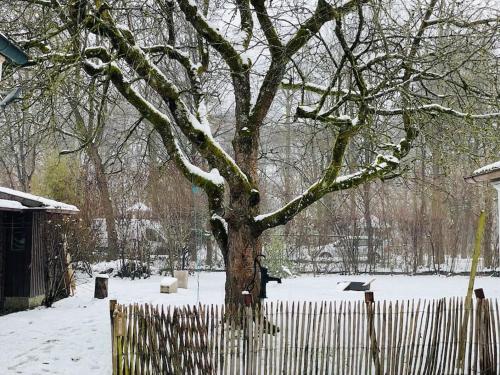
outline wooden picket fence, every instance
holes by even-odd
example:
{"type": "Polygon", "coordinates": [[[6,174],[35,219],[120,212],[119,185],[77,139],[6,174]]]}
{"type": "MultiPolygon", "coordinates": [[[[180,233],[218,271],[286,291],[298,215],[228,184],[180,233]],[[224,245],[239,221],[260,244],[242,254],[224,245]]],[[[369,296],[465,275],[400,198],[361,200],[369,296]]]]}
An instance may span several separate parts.
{"type": "Polygon", "coordinates": [[[500,312],[497,300],[477,299],[468,313],[461,298],[386,302],[294,302],[264,303],[259,309],[207,305],[176,307],[162,307],[147,305],[123,305],[112,303],[110,307],[112,332],[113,374],[292,374],[381,374],[500,374],[499,342],[500,330],[500,312]],[[459,361],[460,341],[464,344],[463,361],[459,361]]]}

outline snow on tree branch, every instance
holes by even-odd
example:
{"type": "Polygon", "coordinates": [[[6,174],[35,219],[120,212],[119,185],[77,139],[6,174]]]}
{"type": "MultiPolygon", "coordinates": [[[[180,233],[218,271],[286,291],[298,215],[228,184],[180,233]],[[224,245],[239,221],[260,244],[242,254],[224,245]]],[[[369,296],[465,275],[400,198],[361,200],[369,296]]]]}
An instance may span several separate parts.
{"type": "Polygon", "coordinates": [[[303,106],[299,106],[296,113],[297,117],[311,119],[316,120],[338,126],[347,127],[354,127],[358,125],[359,120],[357,117],[353,118],[346,115],[336,116],[332,115],[328,113],[318,113],[318,107],[303,106]]]}
{"type": "Polygon", "coordinates": [[[346,175],[338,176],[338,171],[333,175],[329,177],[327,172],[323,177],[313,184],[300,195],[295,198],[278,210],[265,214],[258,215],[254,218],[255,226],[261,231],[281,225],[284,225],[300,212],[325,195],[332,192],[350,189],[378,178],[382,178],[397,169],[400,163],[400,159],[397,155],[404,156],[402,150],[407,148],[406,144],[408,140],[404,139],[398,145],[394,145],[393,154],[389,155],[385,155],[379,154],[374,162],[370,165],[354,173],[346,175]]]}
{"type": "Polygon", "coordinates": [[[450,115],[455,117],[462,118],[479,119],[483,119],[500,118],[500,112],[496,112],[479,114],[466,113],[455,110],[451,108],[445,107],[435,103],[414,107],[405,108],[387,109],[381,109],[370,107],[369,110],[371,113],[386,116],[392,116],[401,115],[405,113],[414,113],[418,112],[435,113],[441,113],[450,115]]]}
{"type": "Polygon", "coordinates": [[[209,22],[198,9],[198,6],[192,0],[176,0],[179,6],[186,18],[197,31],[223,58],[233,72],[243,73],[246,69],[246,62],[242,60],[239,54],[231,43],[218,31],[216,27],[209,22]]]}
{"type": "MultiPolygon", "coordinates": [[[[180,97],[180,93],[177,87],[163,74],[159,68],[148,59],[145,51],[137,46],[131,36],[126,39],[114,23],[111,17],[107,17],[106,27],[107,35],[124,57],[128,65],[158,93],[169,106],[178,126],[186,137],[197,147],[202,156],[206,158],[211,166],[218,169],[225,178],[241,185],[248,193],[253,189],[247,177],[236,164],[234,160],[229,156],[212,136],[208,124],[203,127],[190,110],[187,105],[180,97]]],[[[184,55],[172,49],[170,51],[192,73],[196,66],[184,55]]],[[[153,52],[155,48],[145,50],[153,52]]]]}
{"type": "MultiPolygon", "coordinates": [[[[141,114],[146,119],[151,122],[160,135],[163,142],[169,154],[173,159],[178,167],[185,176],[195,184],[203,188],[209,195],[215,193],[220,195],[224,188],[224,181],[220,175],[218,170],[214,169],[210,172],[205,172],[191,163],[184,154],[173,132],[171,123],[167,116],[158,110],[137,91],[133,88],[131,84],[125,80],[123,73],[116,63],[112,62],[107,65],[107,73],[115,86],[120,92],[141,114]]],[[[94,73],[95,67],[86,62],[85,67],[90,73],[94,73]]]]}

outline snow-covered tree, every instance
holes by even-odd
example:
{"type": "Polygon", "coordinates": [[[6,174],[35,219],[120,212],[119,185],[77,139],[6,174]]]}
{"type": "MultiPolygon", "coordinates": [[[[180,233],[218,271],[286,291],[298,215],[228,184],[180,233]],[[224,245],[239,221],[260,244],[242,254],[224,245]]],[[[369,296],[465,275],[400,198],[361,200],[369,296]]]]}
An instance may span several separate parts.
{"type": "Polygon", "coordinates": [[[498,59],[493,51],[498,47],[498,10],[465,2],[449,0],[406,1],[332,0],[305,1],[263,0],[210,1],[180,0],[0,0],[9,22],[9,30],[30,54],[33,64],[55,76],[68,76],[67,72],[81,69],[104,85],[109,83],[150,123],[183,176],[204,190],[208,201],[212,231],[224,255],[226,270],[226,302],[241,302],[241,291],[251,287],[256,302],[259,291],[259,274],[254,275],[254,261],[261,252],[260,235],[269,229],[285,224],[327,194],[356,187],[376,179],[386,179],[398,175],[420,131],[435,113],[469,120],[498,118],[498,84],[492,80],[489,85],[477,85],[474,80],[474,68],[487,66],[492,75],[497,73],[498,59]],[[260,207],[261,196],[258,171],[262,128],[271,117],[276,99],[283,88],[295,92],[292,119],[330,134],[329,157],[321,176],[300,194],[275,211],[263,213],[260,207]],[[217,104],[233,110],[232,150],[226,150],[212,133],[210,110],[214,90],[226,100],[217,104]],[[347,173],[346,152],[356,139],[371,133],[375,136],[370,143],[376,145],[377,151],[353,172],[347,173]],[[487,110],[479,114],[460,107],[459,95],[475,96],[487,110]]]}

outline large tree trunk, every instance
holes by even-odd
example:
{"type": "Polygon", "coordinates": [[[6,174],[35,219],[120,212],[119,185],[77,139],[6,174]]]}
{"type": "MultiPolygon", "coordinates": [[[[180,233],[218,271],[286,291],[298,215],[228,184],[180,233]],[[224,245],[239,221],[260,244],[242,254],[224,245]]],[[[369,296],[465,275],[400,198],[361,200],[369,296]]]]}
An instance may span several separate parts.
{"type": "Polygon", "coordinates": [[[259,238],[252,233],[250,226],[242,224],[239,228],[229,227],[228,250],[228,255],[226,261],[225,303],[230,304],[241,304],[243,300],[242,295],[242,291],[249,291],[252,295],[254,303],[259,303],[260,285],[260,272],[258,266],[255,262],[257,255],[261,254],[261,244],[259,238]]]}
{"type": "MultiPolygon", "coordinates": [[[[260,285],[260,271],[255,263],[256,257],[262,253],[261,243],[259,239],[260,233],[256,233],[253,227],[253,217],[259,214],[260,196],[252,196],[237,186],[233,186],[230,195],[229,212],[225,215],[228,223],[227,246],[224,257],[226,271],[225,302],[229,304],[242,304],[242,292],[246,290],[252,294],[254,303],[259,303],[260,285]]],[[[249,91],[242,90],[236,104],[236,133],[233,143],[236,162],[254,186],[258,186],[258,174],[257,170],[259,135],[259,126],[250,123],[249,117],[250,99],[249,91]]],[[[237,91],[242,88],[235,84],[237,91]]]]}

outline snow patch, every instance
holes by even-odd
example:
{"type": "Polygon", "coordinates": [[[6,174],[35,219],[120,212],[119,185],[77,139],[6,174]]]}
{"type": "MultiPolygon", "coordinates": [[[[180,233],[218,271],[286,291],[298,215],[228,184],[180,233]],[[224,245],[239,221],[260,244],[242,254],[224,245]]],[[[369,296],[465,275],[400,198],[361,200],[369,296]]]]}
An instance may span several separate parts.
{"type": "Polygon", "coordinates": [[[21,210],[25,208],[20,202],[8,200],[0,199],[0,210],[4,209],[7,210],[21,210]]]}
{"type": "Polygon", "coordinates": [[[178,152],[179,156],[181,159],[184,166],[188,169],[189,173],[211,182],[214,184],[219,186],[224,184],[224,180],[217,169],[213,168],[209,173],[196,166],[191,163],[185,155],[181,148],[177,139],[175,139],[174,142],[178,152]]]}
{"type": "Polygon", "coordinates": [[[226,234],[228,233],[228,224],[226,220],[219,215],[215,214],[213,214],[211,218],[213,219],[211,220],[217,220],[221,222],[222,223],[225,230],[226,234]]]}
{"type": "Polygon", "coordinates": [[[312,113],[316,111],[316,108],[313,106],[306,105],[302,105],[298,107],[298,108],[304,112],[308,113],[312,113]]]}
{"type": "Polygon", "coordinates": [[[241,58],[244,65],[246,65],[251,66],[252,62],[252,60],[250,56],[245,52],[241,52],[243,53],[240,53],[240,58],[241,58]]]}
{"type": "MultiPolygon", "coordinates": [[[[63,211],[80,212],[76,206],[60,202],[50,199],[19,191],[4,187],[0,187],[0,197],[3,197],[3,199],[11,197],[18,199],[23,199],[34,202],[38,203],[38,206],[32,206],[24,205],[20,203],[22,208],[25,209],[59,210],[63,211]]],[[[17,208],[20,207],[16,205],[17,208]]]]}
{"type": "Polygon", "coordinates": [[[472,175],[474,176],[487,173],[490,172],[500,169],[500,161],[497,161],[497,162],[487,165],[475,170],[472,175]]]}
{"type": "Polygon", "coordinates": [[[177,278],[171,277],[165,277],[161,280],[160,285],[160,286],[165,287],[171,286],[172,285],[177,282],[177,278]]]}

